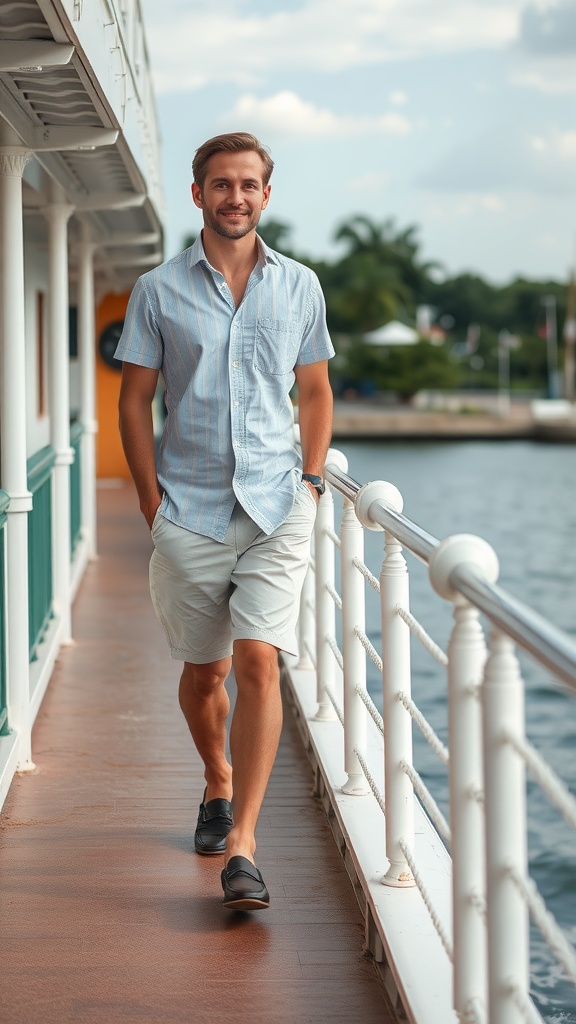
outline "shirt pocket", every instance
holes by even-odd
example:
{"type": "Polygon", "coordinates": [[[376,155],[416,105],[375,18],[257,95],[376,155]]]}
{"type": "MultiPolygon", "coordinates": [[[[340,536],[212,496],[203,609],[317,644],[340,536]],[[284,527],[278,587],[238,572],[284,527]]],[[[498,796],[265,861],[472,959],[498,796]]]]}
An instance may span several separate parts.
{"type": "Polygon", "coordinates": [[[301,328],[298,320],[283,320],[271,318],[259,318],[257,322],[254,356],[254,367],[262,373],[277,375],[287,374],[292,371],[296,363],[299,351],[301,338],[301,328]]]}

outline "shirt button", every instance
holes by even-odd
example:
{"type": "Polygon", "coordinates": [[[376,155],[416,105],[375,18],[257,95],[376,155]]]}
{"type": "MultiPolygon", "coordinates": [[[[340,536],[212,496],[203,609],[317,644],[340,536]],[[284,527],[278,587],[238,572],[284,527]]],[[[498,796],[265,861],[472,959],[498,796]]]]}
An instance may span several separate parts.
{"type": "Polygon", "coordinates": [[[235,367],[239,365],[239,361],[238,360],[234,360],[233,362],[233,366],[235,366],[235,367]]]}
{"type": "Polygon", "coordinates": [[[239,402],[237,401],[235,401],[234,404],[235,407],[238,407],[239,406],[239,402]]]}

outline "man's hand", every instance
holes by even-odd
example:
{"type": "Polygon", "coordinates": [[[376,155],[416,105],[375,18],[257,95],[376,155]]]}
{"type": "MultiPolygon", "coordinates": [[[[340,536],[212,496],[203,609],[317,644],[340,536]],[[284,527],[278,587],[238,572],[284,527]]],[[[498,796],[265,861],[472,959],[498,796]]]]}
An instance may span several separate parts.
{"type": "Polygon", "coordinates": [[[149,529],[151,530],[154,520],[162,500],[162,494],[157,495],[152,500],[145,503],[141,503],[141,510],[146,520],[149,529]]]}
{"type": "Polygon", "coordinates": [[[302,482],[304,482],[313,495],[318,505],[320,498],[319,492],[313,484],[306,480],[302,482]]]}

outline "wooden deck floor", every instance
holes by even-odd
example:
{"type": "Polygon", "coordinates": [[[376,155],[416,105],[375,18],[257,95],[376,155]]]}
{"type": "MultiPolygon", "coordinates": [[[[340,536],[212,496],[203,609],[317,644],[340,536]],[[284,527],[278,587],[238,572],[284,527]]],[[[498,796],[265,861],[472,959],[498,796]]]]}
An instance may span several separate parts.
{"type": "Polygon", "coordinates": [[[233,1021],[237,1024],[276,1024],[282,1022],[390,1023],[387,999],[372,963],[363,953],[363,920],[320,805],[311,796],[311,773],[289,713],[259,826],[257,859],[271,893],[271,909],[253,915],[230,912],[221,907],[220,858],[201,858],[193,853],[192,834],[203,787],[200,762],[192,746],[175,697],[180,665],[171,661],[149,602],[146,565],[152,547],[131,486],[99,489],[99,559],[89,567],[73,610],[75,645],[62,651],[35,728],[33,747],[36,772],[15,778],[0,820],[0,876],[3,894],[0,921],[0,1021],[4,1024],[112,1024],[233,1021]]]}

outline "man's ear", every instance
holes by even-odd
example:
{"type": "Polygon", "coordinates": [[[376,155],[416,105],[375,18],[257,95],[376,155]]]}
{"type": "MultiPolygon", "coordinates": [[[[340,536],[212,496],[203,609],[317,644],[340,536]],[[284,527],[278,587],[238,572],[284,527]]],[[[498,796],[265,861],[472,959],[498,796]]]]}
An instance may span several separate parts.
{"type": "Polygon", "coordinates": [[[269,184],[263,189],[263,194],[262,209],[265,209],[268,204],[270,196],[271,190],[271,185],[269,184]]]}
{"type": "Polygon", "coordinates": [[[198,207],[202,209],[202,197],[200,188],[196,182],[193,182],[191,186],[191,191],[194,204],[198,207]]]}

